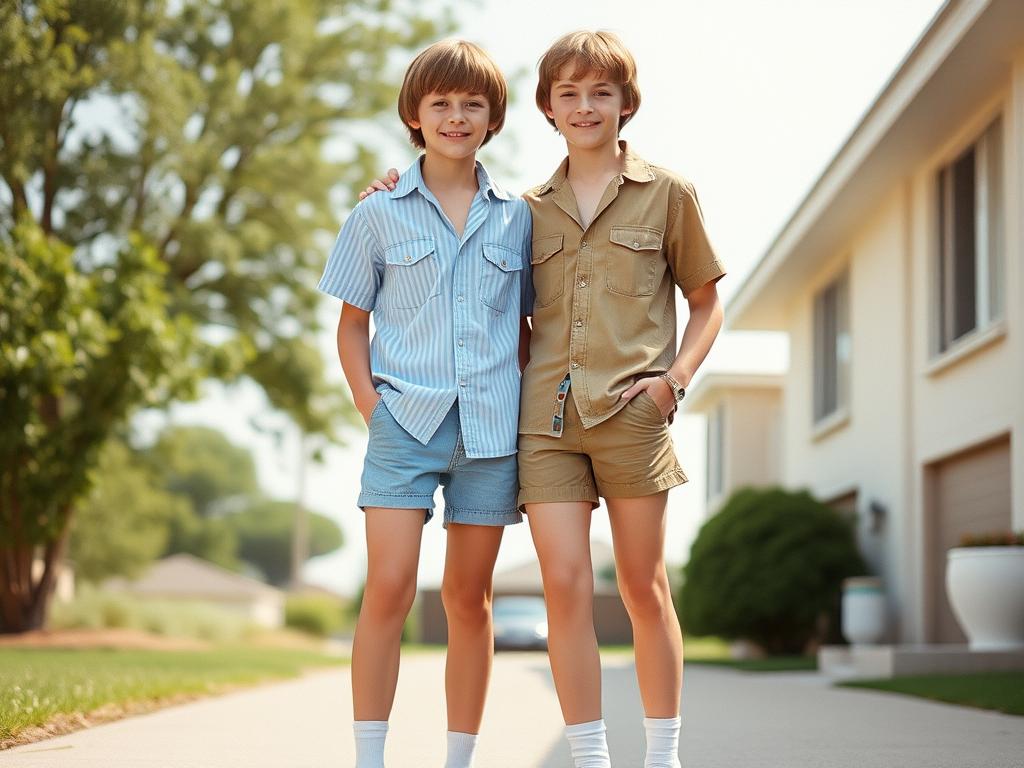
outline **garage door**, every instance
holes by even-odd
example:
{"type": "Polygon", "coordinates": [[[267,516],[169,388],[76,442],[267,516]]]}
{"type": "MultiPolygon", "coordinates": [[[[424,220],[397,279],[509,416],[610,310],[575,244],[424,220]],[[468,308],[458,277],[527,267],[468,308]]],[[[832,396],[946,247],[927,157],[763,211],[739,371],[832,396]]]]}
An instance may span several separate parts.
{"type": "Polygon", "coordinates": [[[931,581],[933,602],[932,641],[943,643],[965,643],[966,638],[956,621],[948,602],[945,589],[946,550],[957,545],[963,534],[1007,530],[1011,528],[1011,476],[1010,443],[1008,438],[961,454],[933,466],[934,513],[931,540],[931,581]]]}

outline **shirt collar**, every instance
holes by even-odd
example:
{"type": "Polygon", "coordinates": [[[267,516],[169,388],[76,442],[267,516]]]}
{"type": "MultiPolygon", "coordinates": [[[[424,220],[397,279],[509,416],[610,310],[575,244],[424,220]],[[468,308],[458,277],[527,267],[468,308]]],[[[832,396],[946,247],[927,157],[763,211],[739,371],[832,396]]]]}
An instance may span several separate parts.
{"type": "MultiPolygon", "coordinates": [[[[393,198],[404,197],[419,188],[421,192],[427,190],[422,174],[422,161],[425,155],[420,155],[401,175],[394,190],[390,193],[393,198]]],[[[492,179],[482,164],[477,160],[476,169],[479,188],[485,197],[489,194],[498,199],[505,201],[511,201],[513,197],[492,179]]]]}
{"type": "MultiPolygon", "coordinates": [[[[619,140],[619,146],[625,155],[622,176],[635,182],[644,183],[655,180],[656,176],[651,166],[631,149],[625,140],[619,140]]],[[[542,195],[553,190],[558,190],[564,183],[567,177],[568,165],[568,156],[562,162],[554,174],[538,191],[542,195]]]]}

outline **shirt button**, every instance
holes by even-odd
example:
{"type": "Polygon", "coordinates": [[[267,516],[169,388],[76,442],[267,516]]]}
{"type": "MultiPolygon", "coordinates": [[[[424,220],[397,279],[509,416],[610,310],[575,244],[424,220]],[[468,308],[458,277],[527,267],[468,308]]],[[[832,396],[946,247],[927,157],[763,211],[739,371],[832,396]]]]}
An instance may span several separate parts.
{"type": "Polygon", "coordinates": [[[587,241],[583,240],[585,241],[581,241],[581,248],[586,248],[587,246],[587,241]]]}
{"type": "Polygon", "coordinates": [[[576,369],[577,369],[580,367],[579,363],[575,362],[572,362],[571,364],[571,368],[576,369]]]}
{"type": "Polygon", "coordinates": [[[508,266],[507,265],[507,261],[506,260],[502,260],[501,262],[501,266],[504,267],[508,266]]]}
{"type": "Polygon", "coordinates": [[[465,387],[467,386],[467,382],[464,380],[460,380],[459,385],[461,387],[465,387]]]}
{"type": "Polygon", "coordinates": [[[459,339],[458,342],[457,342],[460,347],[464,346],[464,341],[463,339],[459,339]]]}
{"type": "Polygon", "coordinates": [[[457,298],[457,301],[460,302],[464,302],[465,300],[463,295],[459,295],[457,298]]]}
{"type": "Polygon", "coordinates": [[[583,323],[581,322],[583,321],[578,319],[578,320],[575,321],[575,326],[578,327],[582,327],[583,323]]]}
{"type": "Polygon", "coordinates": [[[638,241],[634,241],[633,243],[633,247],[635,248],[639,248],[640,245],[638,241]]]}
{"type": "Polygon", "coordinates": [[[584,288],[585,288],[587,284],[586,281],[582,281],[582,279],[579,283],[579,287],[584,288]]]}
{"type": "Polygon", "coordinates": [[[411,256],[408,256],[408,255],[404,257],[404,261],[407,262],[411,262],[411,256]]]}

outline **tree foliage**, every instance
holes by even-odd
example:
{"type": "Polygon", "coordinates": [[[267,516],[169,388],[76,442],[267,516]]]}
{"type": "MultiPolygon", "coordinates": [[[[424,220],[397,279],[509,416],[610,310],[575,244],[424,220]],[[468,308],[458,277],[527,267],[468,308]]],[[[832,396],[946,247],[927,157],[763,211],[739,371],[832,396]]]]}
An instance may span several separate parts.
{"type": "Polygon", "coordinates": [[[850,523],[804,491],[792,492],[777,488],[763,490],[747,489],[737,490],[720,511],[703,525],[692,547],[689,561],[684,567],[684,582],[680,599],[680,618],[688,633],[754,640],[770,653],[801,653],[816,633],[821,618],[836,607],[843,578],[865,572],[850,523]]]}
{"type": "Polygon", "coordinates": [[[195,396],[198,379],[247,377],[262,387],[272,406],[287,413],[304,433],[335,439],[339,419],[354,412],[338,388],[328,386],[313,340],[318,329],[315,285],[324,257],[320,236],[337,228],[328,193],[335,185],[352,191],[379,165],[365,142],[367,120],[393,103],[396,87],[390,56],[436,37],[450,23],[422,18],[414,0],[57,0],[16,0],[0,4],[0,263],[4,301],[0,308],[0,463],[0,631],[17,631],[41,624],[74,502],[87,491],[87,477],[107,436],[137,408],[195,396]],[[324,158],[325,143],[337,136],[348,154],[335,162],[324,158]],[[42,554],[42,577],[33,577],[32,560],[42,554]]]}
{"type": "MultiPolygon", "coordinates": [[[[291,552],[291,534],[295,511],[294,503],[267,500],[241,512],[231,515],[227,520],[237,535],[239,557],[259,569],[270,583],[280,586],[286,585],[290,576],[291,552]]],[[[309,556],[313,557],[333,552],[343,545],[342,531],[334,521],[318,513],[309,513],[309,556]]]]}

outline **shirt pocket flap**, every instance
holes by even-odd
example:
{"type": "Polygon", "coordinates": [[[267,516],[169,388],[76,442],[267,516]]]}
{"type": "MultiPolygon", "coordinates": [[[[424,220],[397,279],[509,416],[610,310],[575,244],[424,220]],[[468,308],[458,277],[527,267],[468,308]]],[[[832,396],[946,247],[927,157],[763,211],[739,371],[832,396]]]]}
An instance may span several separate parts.
{"type": "Polygon", "coordinates": [[[563,234],[559,233],[533,240],[532,249],[531,264],[539,264],[544,262],[552,256],[562,250],[563,246],[563,234]]]}
{"type": "Polygon", "coordinates": [[[390,265],[409,266],[417,263],[431,254],[435,252],[435,242],[433,238],[421,238],[391,245],[384,251],[385,263],[390,265]]]}
{"type": "Polygon", "coordinates": [[[506,272],[522,270],[522,260],[520,252],[503,245],[483,243],[483,254],[485,258],[495,266],[506,272]]]}
{"type": "Polygon", "coordinates": [[[636,251],[651,250],[662,250],[663,233],[657,230],[645,227],[612,226],[610,232],[610,241],[636,251]]]}

